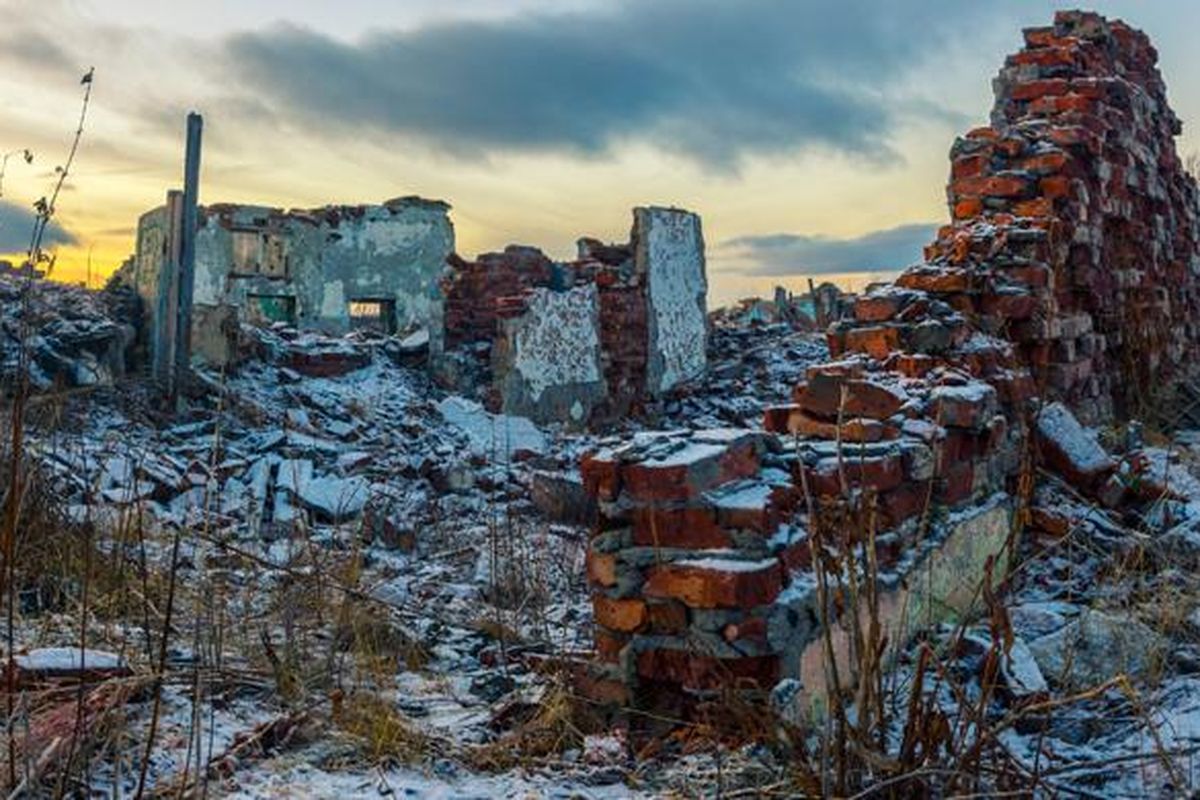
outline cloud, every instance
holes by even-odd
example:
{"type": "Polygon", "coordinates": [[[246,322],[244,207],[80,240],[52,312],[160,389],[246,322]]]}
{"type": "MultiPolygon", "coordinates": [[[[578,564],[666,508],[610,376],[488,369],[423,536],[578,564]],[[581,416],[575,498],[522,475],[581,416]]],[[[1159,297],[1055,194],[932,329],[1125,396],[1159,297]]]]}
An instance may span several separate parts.
{"type": "Polygon", "coordinates": [[[938,225],[933,223],[918,223],[870,232],[858,237],[841,239],[817,235],[780,234],[740,237],[721,243],[720,248],[726,255],[745,265],[744,273],[759,276],[817,275],[841,273],[897,271],[920,261],[924,246],[934,240],[938,225]]]}
{"type": "MultiPolygon", "coordinates": [[[[0,253],[22,253],[28,250],[35,219],[35,215],[31,209],[0,199],[0,253]]],[[[78,237],[54,220],[48,227],[43,238],[43,246],[49,246],[58,244],[69,245],[78,243],[78,237]]]]}
{"type": "Polygon", "coordinates": [[[556,15],[528,14],[501,20],[458,20],[406,30],[377,32],[351,43],[293,25],[234,35],[224,45],[230,85],[243,85],[305,129],[336,136],[351,133],[402,146],[414,140],[457,155],[482,157],[494,152],[557,151],[595,157],[627,141],[645,142],[717,169],[734,170],[747,156],[817,148],[875,159],[890,157],[890,130],[908,114],[928,115],[930,105],[905,91],[902,80],[967,22],[988,13],[986,5],[943,0],[901,5],[890,0],[738,0],[629,0],[597,10],[556,15]]]}

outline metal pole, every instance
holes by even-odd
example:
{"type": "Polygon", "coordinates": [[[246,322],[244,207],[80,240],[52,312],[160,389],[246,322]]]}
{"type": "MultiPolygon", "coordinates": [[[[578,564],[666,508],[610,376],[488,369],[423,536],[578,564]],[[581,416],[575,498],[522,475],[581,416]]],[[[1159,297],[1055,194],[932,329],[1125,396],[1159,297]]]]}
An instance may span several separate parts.
{"type": "Polygon", "coordinates": [[[180,389],[184,386],[190,365],[192,316],[194,285],[196,237],[198,224],[198,199],[202,128],[202,117],[193,111],[187,117],[187,136],[178,282],[178,301],[175,356],[175,380],[173,384],[173,400],[177,400],[180,389]]]}

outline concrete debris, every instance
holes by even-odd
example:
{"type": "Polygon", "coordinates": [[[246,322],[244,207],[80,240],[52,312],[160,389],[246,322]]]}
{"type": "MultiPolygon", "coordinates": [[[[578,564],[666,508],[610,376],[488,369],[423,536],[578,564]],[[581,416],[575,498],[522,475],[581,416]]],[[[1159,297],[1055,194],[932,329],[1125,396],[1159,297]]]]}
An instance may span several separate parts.
{"type": "MultiPolygon", "coordinates": [[[[724,700],[769,704],[784,720],[811,732],[832,698],[853,698],[864,650],[856,620],[876,621],[891,706],[920,709],[933,728],[971,708],[973,734],[992,724],[1014,775],[1043,774],[1046,792],[1151,797],[1188,789],[1146,765],[1187,750],[1200,735],[1200,648],[1193,643],[1200,557],[1200,434],[1182,432],[1167,446],[1151,428],[1095,429],[1152,406],[1146,388],[1185,378],[1200,353],[1197,189],[1174,151],[1178,127],[1145,35],[1091,13],[1060,12],[1051,27],[1030,29],[999,75],[991,124],[962,135],[951,149],[950,222],[898,280],[850,296],[826,285],[709,313],[700,218],[681,209],[638,207],[628,244],[580,240],[578,258],[561,264],[530,247],[459,259],[445,204],[414,199],[304,212],[210,205],[199,220],[194,374],[178,406],[163,410],[156,385],[114,379],[159,358],[170,333],[177,200],[142,217],[137,256],[125,272],[138,291],[95,293],[0,273],[0,368],[7,387],[26,343],[36,388],[114,386],[110,391],[67,393],[59,426],[33,420],[26,434],[33,488],[50,496],[62,531],[85,532],[105,561],[178,577],[182,593],[167,666],[214,676],[203,618],[187,616],[217,597],[229,619],[254,621],[254,650],[221,674],[259,682],[264,654],[280,687],[296,676],[278,653],[357,671],[369,660],[377,717],[438,745],[417,770],[378,768],[381,796],[398,774],[411,794],[512,794],[600,783],[606,795],[694,793],[734,772],[750,791],[795,769],[766,746],[630,763],[629,751],[665,720],[717,720],[724,700]],[[498,743],[583,698],[609,731],[563,738],[573,749],[538,762],[540,778],[480,777],[445,752],[498,743]],[[306,622],[306,577],[346,594],[306,622]],[[1124,675],[1139,693],[1095,690],[1046,716],[1044,704],[1124,675]],[[138,305],[148,306],[152,326],[139,337],[138,305]],[[326,581],[352,572],[354,588],[326,581]]],[[[165,630],[146,597],[144,619],[62,621],[78,590],[56,574],[21,587],[13,651],[21,682],[123,680],[159,668],[140,648],[165,630]]],[[[320,778],[324,793],[360,796],[374,782],[344,779],[348,736],[296,739],[255,687],[208,705],[207,755],[243,752],[232,730],[279,736],[305,751],[294,774],[280,760],[246,770],[247,793],[320,778]]],[[[161,742],[150,772],[196,759],[191,680],[165,682],[161,742]]],[[[330,721],[351,728],[364,695],[329,693],[330,721]]],[[[891,714],[872,735],[889,748],[912,733],[891,714]]],[[[43,729],[56,735],[78,710],[61,704],[43,729]]],[[[693,744],[664,736],[655,745],[672,757],[693,744]]],[[[145,702],[125,689],[101,708],[145,702]]]]}
{"type": "Polygon", "coordinates": [[[1113,615],[1096,610],[1088,610],[1059,630],[1030,642],[1028,648],[1042,674],[1050,680],[1071,690],[1077,690],[1099,685],[1121,674],[1140,676],[1160,665],[1166,654],[1167,642],[1163,637],[1140,621],[1124,616],[1113,615]]]}
{"type": "Polygon", "coordinates": [[[17,384],[22,340],[28,345],[30,385],[37,391],[65,388],[104,386],[125,375],[128,365],[136,356],[137,333],[140,326],[139,307],[117,288],[102,293],[90,292],[82,288],[0,271],[0,381],[7,390],[17,384]],[[22,334],[26,326],[30,335],[22,334]]]}
{"type": "MultiPolygon", "coordinates": [[[[948,194],[952,218],[925,252],[924,262],[854,299],[851,313],[828,326],[829,362],[809,365],[789,400],[766,407],[759,439],[744,431],[720,431],[720,440],[633,437],[583,457],[583,480],[598,500],[607,535],[594,539],[589,553],[597,629],[596,673],[634,696],[647,686],[689,694],[758,680],[760,689],[805,672],[804,642],[779,649],[740,645],[755,619],[806,576],[815,553],[808,553],[805,507],[870,502],[879,526],[897,554],[917,559],[936,519],[976,517],[975,545],[965,548],[951,536],[934,547],[953,574],[974,573],[990,558],[1000,557],[1006,534],[986,510],[1010,507],[1028,447],[1030,420],[1045,463],[1078,488],[1113,505],[1150,473],[1147,456],[1130,453],[1125,472],[1132,481],[1109,480],[1118,465],[1085,427],[1146,402],[1141,387],[1157,385],[1196,359],[1194,274],[1181,265],[1200,264],[1200,194],[1174,149],[1179,123],[1168,106],[1154,50],[1144,34],[1091,13],[1062,12],[1052,28],[1027,30],[1025,49],[1008,58],[997,82],[992,123],[955,141],[948,194]],[[742,479],[772,486],[758,506],[727,519],[707,500],[713,490],[742,479]],[[639,572],[638,547],[672,548],[672,558],[650,575],[639,572]],[[651,604],[683,604],[670,631],[647,626],[651,604]],[[714,607],[734,614],[722,640],[705,627],[714,607]],[[752,586],[745,586],[741,560],[755,565],[752,586]]],[[[1085,529],[1110,553],[1133,547],[1119,520],[1037,504],[1032,517],[1061,536],[1085,529]]],[[[1159,530],[1179,516],[1167,502],[1148,511],[1159,530]]],[[[1163,481],[1159,501],[1174,491],[1163,481]]]]}

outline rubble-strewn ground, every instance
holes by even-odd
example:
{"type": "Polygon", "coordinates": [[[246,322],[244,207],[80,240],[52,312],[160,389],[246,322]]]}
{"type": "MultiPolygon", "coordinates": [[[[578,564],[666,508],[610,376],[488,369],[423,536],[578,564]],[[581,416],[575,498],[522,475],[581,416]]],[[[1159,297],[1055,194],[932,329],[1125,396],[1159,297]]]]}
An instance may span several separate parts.
{"type": "MultiPolygon", "coordinates": [[[[34,398],[26,444],[38,474],[18,559],[23,571],[13,639],[23,653],[17,749],[22,769],[52,775],[68,760],[96,797],[135,793],[149,742],[146,783],[160,795],[191,787],[231,796],[599,797],[785,794],[813,787],[767,721],[757,742],[723,745],[694,727],[647,745],[596,726],[560,668],[592,648],[578,456],[604,437],[534,427],[444,394],[389,339],[328,340],[280,328],[247,333],[252,359],[227,375],[203,371],[188,414],[165,416],[142,379],[34,398]],[[89,651],[85,666],[106,678],[77,713],[74,690],[54,673],[77,673],[79,648],[89,651]],[[166,667],[155,722],[155,666],[166,667]]],[[[1134,429],[1106,433],[1111,450],[1132,452],[1129,487],[1139,500],[1108,509],[1082,499],[1051,474],[1039,475],[1004,609],[966,627],[938,629],[903,648],[889,683],[891,747],[903,747],[901,720],[917,678],[948,726],[947,746],[964,747],[980,736],[1008,755],[1003,763],[979,764],[988,786],[1034,775],[1045,792],[1088,797],[1172,795],[1196,786],[1192,756],[1200,743],[1200,438],[1185,435],[1147,447],[1134,429]],[[1008,641],[997,682],[985,679],[997,640],[1008,641]],[[937,655],[938,670],[920,667],[924,648],[937,655]]],[[[757,425],[765,405],[785,401],[805,366],[828,358],[821,338],[782,326],[716,328],[708,379],[672,400],[646,426],[757,425]]]]}

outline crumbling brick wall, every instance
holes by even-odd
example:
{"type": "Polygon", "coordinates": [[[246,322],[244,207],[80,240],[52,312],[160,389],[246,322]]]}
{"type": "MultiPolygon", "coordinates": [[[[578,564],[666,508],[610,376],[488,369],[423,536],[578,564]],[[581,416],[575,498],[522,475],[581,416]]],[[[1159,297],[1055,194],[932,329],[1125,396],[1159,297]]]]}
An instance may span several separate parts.
{"type": "MultiPolygon", "coordinates": [[[[960,312],[972,328],[1014,342],[1022,362],[1032,366],[1043,397],[1067,402],[1081,418],[1093,422],[1147,410],[1147,389],[1161,386],[1195,360],[1198,339],[1195,324],[1200,235],[1196,183],[1184,170],[1173,142],[1182,127],[1167,102],[1156,53],[1146,36],[1122,23],[1086,13],[1060,13],[1053,26],[1025,30],[1025,49],[1009,57],[994,83],[997,96],[990,127],[976,128],[954,143],[948,197],[953,220],[926,251],[927,264],[908,271],[896,282],[899,287],[922,291],[960,312]]],[[[899,307],[889,317],[878,303],[870,312],[882,326],[907,333],[899,307]]],[[[847,328],[830,337],[836,351],[852,350],[864,334],[847,328]]],[[[942,343],[919,342],[913,350],[937,354],[942,343]]]]}
{"type": "Polygon", "coordinates": [[[584,425],[616,419],[701,374],[705,367],[707,330],[703,241],[698,216],[678,209],[636,208],[630,244],[606,245],[591,239],[580,239],[578,259],[556,264],[535,248],[511,246],[503,252],[482,255],[473,263],[452,256],[443,284],[445,299],[445,351],[437,355],[435,368],[442,382],[458,391],[475,394],[493,409],[546,421],[584,425]]]}
{"type": "MultiPolygon", "coordinates": [[[[1137,409],[1129,389],[1177,376],[1195,362],[1197,273],[1200,267],[1196,186],[1174,152],[1179,123],[1168,106],[1154,51],[1144,34],[1091,13],[1062,12],[1051,27],[1026,30],[1026,48],[1008,59],[995,84],[997,98],[991,126],[974,130],[954,143],[948,196],[952,219],[926,251],[926,261],[855,302],[853,318],[833,324],[827,336],[836,361],[811,368],[789,405],[769,409],[762,432],[730,430],[641,435],[585,456],[580,471],[600,510],[589,550],[588,573],[594,596],[596,660],[584,677],[586,690],[599,699],[655,704],[677,689],[692,697],[735,686],[769,688],[782,678],[796,679],[811,695],[824,679],[818,652],[820,608],[811,569],[816,519],[848,498],[872,516],[892,639],[909,635],[914,617],[926,621],[974,594],[990,557],[1002,571],[1016,477],[1030,451],[1029,417],[1045,400],[1061,400],[1088,422],[1137,409]],[[919,583],[938,595],[912,595],[919,583]],[[914,603],[921,615],[900,613],[914,603]]],[[[1096,490],[1107,459],[1056,466],[1086,492],[1096,490]]],[[[861,535],[861,527],[833,527],[835,535],[861,535]]],[[[1049,449],[1071,461],[1071,448],[1049,449]]],[[[1056,415],[1070,417],[1066,406],[1053,405],[1056,415]]]]}

